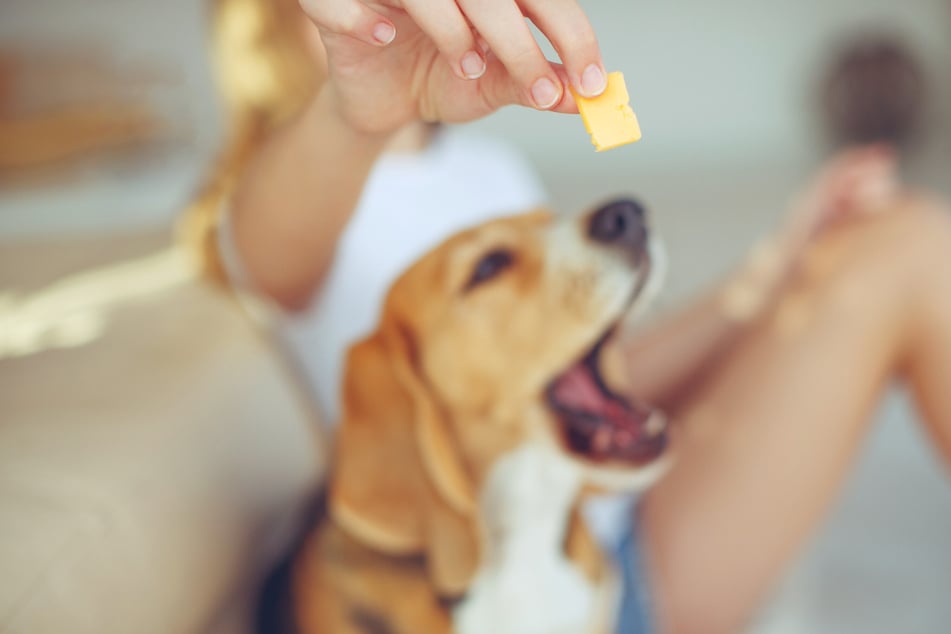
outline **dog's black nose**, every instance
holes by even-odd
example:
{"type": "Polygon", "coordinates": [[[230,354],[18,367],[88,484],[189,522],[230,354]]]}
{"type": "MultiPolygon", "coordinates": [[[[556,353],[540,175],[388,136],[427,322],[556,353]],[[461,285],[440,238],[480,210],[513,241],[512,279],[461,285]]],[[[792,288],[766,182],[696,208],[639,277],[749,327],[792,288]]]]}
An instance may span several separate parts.
{"type": "Polygon", "coordinates": [[[648,233],[646,222],[646,213],[642,205],[636,201],[629,199],[620,199],[611,202],[594,211],[589,217],[588,226],[588,234],[591,239],[601,244],[620,247],[634,257],[639,258],[646,248],[648,233]]]}

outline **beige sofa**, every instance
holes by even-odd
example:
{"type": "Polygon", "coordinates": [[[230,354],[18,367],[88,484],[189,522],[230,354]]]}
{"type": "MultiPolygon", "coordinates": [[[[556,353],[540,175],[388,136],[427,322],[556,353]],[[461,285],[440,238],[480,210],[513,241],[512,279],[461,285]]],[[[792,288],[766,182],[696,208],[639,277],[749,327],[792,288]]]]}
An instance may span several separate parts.
{"type": "Polygon", "coordinates": [[[282,547],[297,508],[318,483],[323,463],[313,415],[282,359],[231,299],[197,281],[186,261],[170,247],[166,231],[146,235],[106,236],[0,244],[0,634],[245,632],[252,596],[262,570],[282,547]],[[78,271],[94,271],[81,277],[56,282],[78,271]]]}

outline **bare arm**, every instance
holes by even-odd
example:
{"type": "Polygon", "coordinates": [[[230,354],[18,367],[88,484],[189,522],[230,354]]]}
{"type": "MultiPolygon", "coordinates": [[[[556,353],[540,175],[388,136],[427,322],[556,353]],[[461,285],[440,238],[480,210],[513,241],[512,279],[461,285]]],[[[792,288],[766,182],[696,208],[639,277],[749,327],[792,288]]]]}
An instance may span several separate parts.
{"type": "Polygon", "coordinates": [[[743,326],[735,320],[728,319],[722,310],[718,291],[714,291],[665,318],[658,324],[627,342],[625,349],[629,379],[638,398],[669,412],[675,411],[684,396],[742,333],[743,326]]]}
{"type": "Polygon", "coordinates": [[[568,85],[589,97],[602,93],[607,82],[596,37],[580,6],[573,0],[552,4],[537,0],[502,0],[492,6],[469,0],[410,0],[367,3],[356,0],[301,1],[326,54],[327,83],[303,113],[268,140],[244,174],[232,200],[232,231],[237,252],[255,288],[290,310],[306,306],[333,257],[334,245],[354,209],[371,168],[390,136],[420,121],[464,122],[475,120],[509,104],[568,113],[578,112],[568,85]],[[564,64],[548,62],[524,20],[527,11],[558,51],[564,64]],[[475,40],[474,26],[484,41],[475,40]]]}
{"type": "Polygon", "coordinates": [[[254,287],[289,310],[300,309],[306,305],[332,259],[335,245],[357,202],[371,168],[389,138],[388,134],[359,132],[336,114],[328,90],[324,88],[301,114],[270,138],[249,166],[235,192],[232,203],[232,232],[238,253],[254,287]]]}
{"type": "Polygon", "coordinates": [[[788,282],[792,268],[792,258],[780,243],[763,243],[740,268],[724,281],[677,311],[664,317],[660,322],[626,342],[625,351],[629,379],[639,398],[671,412],[676,411],[685,398],[742,336],[774,302],[788,282]]]}

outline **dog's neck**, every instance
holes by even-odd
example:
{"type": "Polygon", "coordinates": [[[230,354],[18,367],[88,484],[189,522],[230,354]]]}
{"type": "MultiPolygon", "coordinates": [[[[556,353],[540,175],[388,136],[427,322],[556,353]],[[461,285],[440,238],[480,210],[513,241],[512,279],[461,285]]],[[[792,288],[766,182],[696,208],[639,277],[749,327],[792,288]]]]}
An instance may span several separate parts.
{"type": "Polygon", "coordinates": [[[581,483],[577,473],[552,453],[537,445],[526,445],[502,458],[490,474],[481,503],[482,516],[488,534],[485,558],[488,565],[510,565],[515,560],[548,557],[563,546],[568,517],[577,496],[581,483]]]}
{"type": "Polygon", "coordinates": [[[595,602],[596,589],[565,555],[565,538],[568,521],[582,482],[581,473],[551,448],[537,444],[526,444],[503,457],[492,469],[485,484],[480,505],[484,523],[486,545],[481,566],[466,597],[454,611],[454,623],[458,634],[554,634],[562,632],[581,633],[589,625],[595,602]]]}

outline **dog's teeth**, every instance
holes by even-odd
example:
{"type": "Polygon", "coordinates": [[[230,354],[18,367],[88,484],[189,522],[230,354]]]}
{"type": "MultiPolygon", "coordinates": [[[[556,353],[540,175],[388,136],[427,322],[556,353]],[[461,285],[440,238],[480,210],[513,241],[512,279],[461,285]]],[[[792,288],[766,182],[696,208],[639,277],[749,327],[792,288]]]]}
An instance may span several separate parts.
{"type": "Polygon", "coordinates": [[[595,433],[592,440],[592,444],[595,450],[601,452],[607,451],[610,448],[612,440],[612,435],[611,430],[606,427],[600,427],[595,433]]]}
{"type": "Polygon", "coordinates": [[[651,412],[651,414],[646,424],[645,429],[648,436],[655,436],[663,432],[667,426],[667,419],[665,415],[658,411],[651,412]]]}

